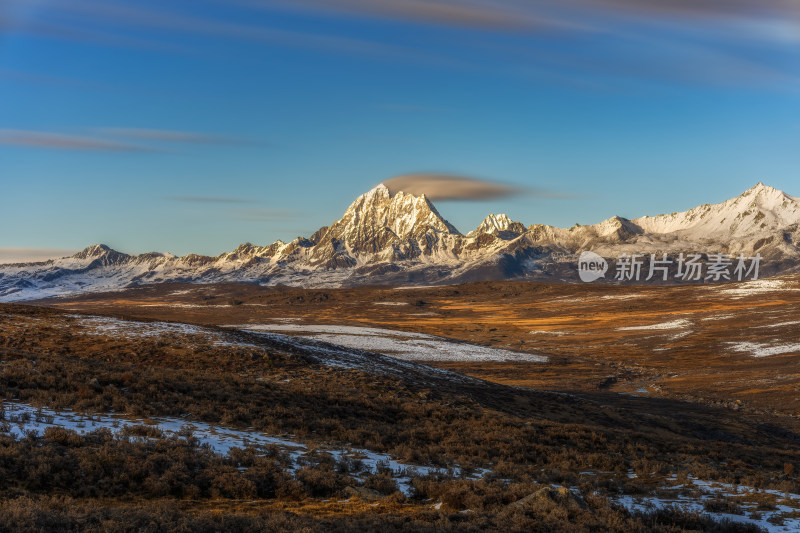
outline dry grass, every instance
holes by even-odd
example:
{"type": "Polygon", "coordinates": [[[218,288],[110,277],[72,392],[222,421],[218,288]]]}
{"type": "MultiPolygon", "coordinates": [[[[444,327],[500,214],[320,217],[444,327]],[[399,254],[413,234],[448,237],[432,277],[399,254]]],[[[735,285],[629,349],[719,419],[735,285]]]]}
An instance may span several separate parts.
{"type": "Polygon", "coordinates": [[[800,414],[800,374],[796,371],[800,353],[757,358],[732,350],[730,342],[750,342],[784,344],[800,343],[800,327],[772,325],[800,320],[800,288],[797,278],[784,278],[789,290],[761,293],[743,297],[701,287],[627,287],[506,282],[486,282],[449,287],[400,290],[377,288],[314,290],[278,289],[232,284],[206,286],[172,284],[135,288],[121,294],[89,295],[43,303],[85,311],[213,324],[273,323],[290,317],[298,323],[359,325],[421,332],[508,349],[549,355],[548,365],[464,363],[433,363],[467,374],[500,383],[542,389],[592,393],[635,393],[644,387],[648,395],[717,404],[758,413],[800,414]],[[684,335],[682,330],[622,330],[618,328],[662,323],[680,319],[691,322],[684,335]],[[374,305],[386,301],[407,303],[401,306],[374,305]]]}

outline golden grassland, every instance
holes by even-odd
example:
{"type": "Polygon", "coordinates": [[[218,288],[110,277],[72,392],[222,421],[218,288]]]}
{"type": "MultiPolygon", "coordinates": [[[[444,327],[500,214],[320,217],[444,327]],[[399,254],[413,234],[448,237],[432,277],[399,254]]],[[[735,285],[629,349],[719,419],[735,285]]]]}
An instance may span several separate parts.
{"type": "Polygon", "coordinates": [[[606,394],[629,393],[725,404],[732,408],[800,416],[800,355],[797,351],[760,358],[735,350],[736,344],[790,345],[800,343],[800,300],[800,283],[796,277],[783,278],[784,289],[745,295],[725,292],[738,285],[675,287],[630,287],[510,282],[492,282],[419,289],[358,288],[354,289],[278,289],[236,284],[204,286],[173,284],[141,287],[124,292],[92,295],[47,301],[43,304],[86,312],[211,324],[266,324],[293,318],[299,324],[334,324],[379,327],[432,334],[484,345],[549,356],[549,364],[458,362],[436,362],[432,364],[498,383],[542,389],[606,394]],[[656,325],[681,319],[687,325],[670,329],[619,329],[656,325]],[[388,301],[402,305],[379,305],[388,301]]]}
{"type": "MultiPolygon", "coordinates": [[[[138,529],[157,531],[349,531],[417,530],[422,531],[616,531],[753,530],[673,509],[633,514],[612,504],[609,497],[617,494],[646,495],[656,490],[670,477],[703,479],[797,493],[798,438],[779,417],[756,415],[665,398],[623,396],[602,392],[578,394],[550,393],[489,382],[465,382],[431,374],[427,369],[404,369],[401,376],[325,366],[303,349],[288,349],[263,337],[213,328],[207,331],[233,336],[230,344],[184,330],[152,335],[127,335],[119,330],[94,330],[75,312],[21,305],[0,305],[0,397],[37,406],[140,417],[179,416],[212,424],[293,436],[310,446],[351,445],[386,453],[411,464],[487,468],[492,473],[483,479],[416,476],[411,496],[398,492],[393,481],[378,473],[359,481],[324,453],[291,475],[283,452],[246,449],[223,458],[182,439],[131,440],[100,431],[81,436],[60,428],[20,439],[0,436],[0,531],[110,531],[138,529]],[[352,500],[351,490],[368,490],[375,501],[352,500]],[[573,488],[578,494],[552,492],[551,484],[573,488]]],[[[140,426],[133,434],[149,435],[152,431],[140,426]]]]}

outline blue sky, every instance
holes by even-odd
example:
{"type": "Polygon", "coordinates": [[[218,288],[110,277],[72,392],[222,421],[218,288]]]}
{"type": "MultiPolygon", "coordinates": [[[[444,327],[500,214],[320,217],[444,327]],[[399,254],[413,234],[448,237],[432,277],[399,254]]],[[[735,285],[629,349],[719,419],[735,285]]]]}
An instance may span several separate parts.
{"type": "Polygon", "coordinates": [[[616,214],[627,217],[676,211],[734,196],[760,181],[800,196],[800,7],[791,1],[570,0],[554,3],[536,0],[197,0],[193,1],[3,0],[0,11],[0,249],[70,250],[100,241],[126,252],[220,253],[246,241],[263,244],[309,234],[336,219],[356,196],[392,176],[420,172],[457,174],[531,189],[528,193],[484,200],[436,203],[441,213],[465,233],[490,212],[504,212],[526,224],[594,223],[616,214]]]}

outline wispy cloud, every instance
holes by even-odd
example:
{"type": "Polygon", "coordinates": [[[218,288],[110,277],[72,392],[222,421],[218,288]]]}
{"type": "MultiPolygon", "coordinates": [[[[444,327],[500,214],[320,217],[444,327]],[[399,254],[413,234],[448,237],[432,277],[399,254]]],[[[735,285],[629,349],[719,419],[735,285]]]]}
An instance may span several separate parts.
{"type": "Polygon", "coordinates": [[[701,1],[693,0],[581,0],[574,3],[586,5],[590,4],[599,5],[628,12],[641,13],[668,14],[683,16],[697,16],[712,17],[728,19],[735,16],[749,18],[764,16],[779,18],[788,17],[795,17],[800,14],[800,5],[794,0],[705,0],[701,1]]]}
{"type": "Polygon", "coordinates": [[[407,104],[380,104],[373,106],[373,108],[387,111],[408,112],[431,113],[448,111],[441,107],[407,104]]]}
{"type": "Polygon", "coordinates": [[[37,248],[28,248],[0,247],[0,263],[11,263],[37,262],[69,256],[75,254],[79,250],[63,249],[37,248]]]}
{"type": "Polygon", "coordinates": [[[204,204],[208,206],[219,206],[220,210],[215,216],[223,215],[246,221],[259,222],[282,222],[296,219],[300,213],[296,210],[280,208],[258,207],[243,207],[257,202],[253,199],[216,195],[177,195],[165,198],[170,201],[192,204],[204,204]],[[225,210],[221,208],[231,206],[225,210]]]}
{"type": "Polygon", "coordinates": [[[0,129],[0,145],[10,145],[46,149],[96,151],[148,152],[158,152],[163,151],[157,148],[99,138],[68,134],[16,129],[0,129]]]}
{"type": "Polygon", "coordinates": [[[334,2],[319,0],[293,0],[289,1],[251,0],[240,0],[240,3],[253,6],[270,7],[281,6],[285,8],[308,11],[315,10],[330,13],[343,13],[420,22],[462,26],[504,29],[520,29],[529,25],[531,14],[523,9],[523,5],[506,1],[470,0],[341,0],[334,2]]]}
{"type": "MultiPolygon", "coordinates": [[[[134,4],[111,0],[71,0],[67,2],[48,2],[46,11],[40,11],[38,20],[3,18],[0,12],[0,28],[9,31],[59,39],[83,41],[88,40],[109,45],[158,50],[175,46],[174,36],[196,35],[215,39],[262,43],[323,51],[331,51],[371,55],[404,57],[414,53],[407,48],[369,39],[361,39],[348,36],[291,30],[259,24],[242,23],[237,19],[220,19],[195,15],[195,10],[173,11],[160,8],[155,9],[143,3],[134,4]],[[148,39],[141,39],[142,32],[146,32],[148,39]]],[[[11,5],[23,6],[28,0],[5,0],[11,5]]]]}
{"type": "Polygon", "coordinates": [[[340,0],[333,2],[326,0],[238,0],[239,4],[269,8],[280,8],[327,14],[334,13],[366,17],[374,17],[440,25],[461,26],[489,30],[531,31],[540,30],[596,31],[608,24],[602,18],[648,17],[655,21],[670,17],[685,22],[692,20],[727,22],[735,19],[756,23],[765,20],[779,22],[794,21],[794,29],[798,27],[800,4],[795,0],[565,0],[558,2],[543,0],[340,0]]]}
{"type": "Polygon", "coordinates": [[[17,129],[0,129],[0,145],[11,145],[45,149],[138,152],[171,152],[169,144],[248,144],[249,142],[222,136],[196,132],[155,129],[133,128],[90,128],[91,135],[17,129]]]}
{"type": "Polygon", "coordinates": [[[297,218],[299,214],[296,210],[272,208],[239,208],[232,211],[233,216],[241,220],[257,222],[279,222],[293,220],[297,218]]]}
{"type": "Polygon", "coordinates": [[[154,141],[184,143],[221,144],[234,142],[236,140],[230,138],[203,133],[185,131],[139,128],[111,127],[97,128],[97,132],[110,137],[141,140],[146,141],[154,141]]]}
{"type": "Polygon", "coordinates": [[[39,73],[21,70],[17,70],[0,68],[0,80],[16,82],[42,84],[60,86],[70,86],[84,88],[90,88],[94,85],[85,81],[39,73]]]}
{"type": "Polygon", "coordinates": [[[310,15],[373,18],[437,26],[461,27],[466,30],[463,38],[449,37],[460,49],[459,57],[451,56],[450,68],[469,69],[478,68],[542,79],[553,83],[608,90],[608,83],[639,81],[645,82],[781,88],[795,90],[800,84],[796,70],[788,67],[796,62],[796,54],[785,45],[800,43],[800,2],[794,0],[570,0],[381,0],[237,0],[241,4],[272,9],[300,10],[310,15]],[[526,51],[515,55],[501,55],[496,46],[513,43],[526,51]],[[495,33],[513,34],[515,40],[495,39],[495,33]],[[772,60],[764,61],[764,46],[770,47],[772,60]],[[485,61],[487,57],[503,58],[498,61],[485,61]]]}
{"type": "Polygon", "coordinates": [[[400,191],[417,195],[424,194],[432,201],[477,201],[503,198],[521,194],[545,198],[561,198],[569,196],[541,189],[508,184],[496,181],[456,175],[446,174],[421,173],[397,176],[382,182],[389,190],[392,195],[400,191]]]}
{"type": "Polygon", "coordinates": [[[5,0],[12,9],[0,14],[0,31],[71,40],[87,40],[112,45],[158,50],[162,47],[184,48],[176,53],[217,54],[191,38],[200,36],[205,43],[232,41],[297,48],[322,53],[340,53],[458,69],[481,69],[496,73],[537,73],[550,81],[573,80],[586,87],[596,86],[598,78],[664,80],[702,84],[709,83],[783,85],[789,80],[795,86],[797,74],[788,66],[797,58],[785,43],[800,43],[800,3],[795,0],[564,0],[315,0],[215,0],[224,10],[219,18],[203,15],[203,10],[188,10],[185,4],[98,0],[49,1],[36,11],[36,18],[11,18],[8,13],[28,11],[28,0],[5,0]],[[271,27],[272,16],[251,16],[255,10],[299,12],[306,17],[376,18],[435,27],[418,35],[413,31],[376,36],[374,32],[335,34],[336,25],[318,24],[271,27]],[[507,40],[495,38],[498,33],[513,35],[515,43],[527,49],[527,55],[503,56],[491,51],[493,46],[507,40]],[[754,39],[778,49],[772,65],[765,65],[757,50],[743,50],[754,39]],[[436,27],[455,27],[465,30],[460,35],[438,33],[436,27]],[[564,61],[552,61],[540,56],[555,53],[565,55],[564,61]],[[653,42],[634,43],[644,37],[654,36],[653,42]],[[707,57],[715,57],[714,68],[708,69],[707,57]]]}
{"type": "Polygon", "coordinates": [[[245,204],[250,203],[253,201],[243,198],[219,196],[199,196],[188,195],[184,196],[171,196],[166,198],[172,201],[189,203],[222,204],[245,204]]]}

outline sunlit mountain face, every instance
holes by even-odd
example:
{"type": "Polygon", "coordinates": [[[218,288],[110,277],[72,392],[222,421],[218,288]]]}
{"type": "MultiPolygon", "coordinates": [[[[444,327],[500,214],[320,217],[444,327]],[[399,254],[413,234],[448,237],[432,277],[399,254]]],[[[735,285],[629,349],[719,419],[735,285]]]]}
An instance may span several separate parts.
{"type": "Polygon", "coordinates": [[[231,252],[212,257],[193,254],[178,257],[168,253],[124,254],[103,245],[93,245],[74,255],[45,262],[0,266],[0,288],[4,300],[11,301],[168,282],[251,282],[269,286],[285,284],[300,287],[330,287],[378,284],[435,285],[487,280],[588,281],[580,272],[583,254],[590,253],[599,260],[611,261],[612,271],[590,280],[615,283],[638,282],[694,283],[744,281],[798,270],[800,213],[800,200],[783,192],[760,183],[736,197],[719,204],[698,206],[688,211],[629,220],[616,215],[596,224],[563,228],[540,224],[525,225],[504,215],[489,214],[476,229],[464,234],[447,221],[426,196],[392,192],[382,184],[359,196],[336,222],[307,236],[265,245],[243,244],[231,252]]]}

